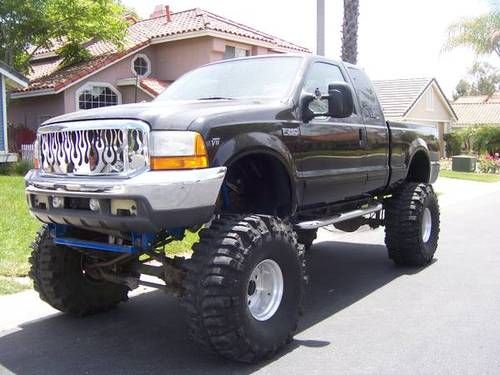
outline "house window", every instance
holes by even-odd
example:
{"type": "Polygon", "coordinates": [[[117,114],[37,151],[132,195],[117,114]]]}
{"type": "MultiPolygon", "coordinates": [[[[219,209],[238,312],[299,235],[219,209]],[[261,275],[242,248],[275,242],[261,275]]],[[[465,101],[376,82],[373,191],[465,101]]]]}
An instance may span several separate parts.
{"type": "Polygon", "coordinates": [[[138,54],[132,61],[132,70],[134,74],[134,75],[141,76],[148,76],[151,72],[151,63],[149,59],[146,55],[142,54],[138,54]]]}
{"type": "Polygon", "coordinates": [[[77,91],[77,109],[83,110],[103,107],[116,105],[121,103],[121,96],[119,92],[111,85],[106,83],[98,83],[94,84],[87,84],[77,91]]]}
{"type": "Polygon", "coordinates": [[[224,59],[228,59],[235,58],[250,56],[250,51],[247,49],[231,46],[225,46],[224,59]]]}
{"type": "Polygon", "coordinates": [[[426,97],[426,110],[429,111],[433,111],[434,109],[434,94],[432,88],[427,92],[426,97]]]}

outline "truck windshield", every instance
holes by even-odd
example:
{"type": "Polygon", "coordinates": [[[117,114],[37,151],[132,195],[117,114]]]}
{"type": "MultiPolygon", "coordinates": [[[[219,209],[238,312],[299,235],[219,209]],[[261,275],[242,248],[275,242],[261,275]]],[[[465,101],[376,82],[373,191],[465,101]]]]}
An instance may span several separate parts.
{"type": "Polygon", "coordinates": [[[288,93],[299,69],[302,61],[302,57],[281,57],[277,57],[236,60],[202,67],[185,75],[168,87],[156,100],[164,101],[169,100],[207,100],[212,99],[227,100],[239,98],[284,98],[288,93]]]}

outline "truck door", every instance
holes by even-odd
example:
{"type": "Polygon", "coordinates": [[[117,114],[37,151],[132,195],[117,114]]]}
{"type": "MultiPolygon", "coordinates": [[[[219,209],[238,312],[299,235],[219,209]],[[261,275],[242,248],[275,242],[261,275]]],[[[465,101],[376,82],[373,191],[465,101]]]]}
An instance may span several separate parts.
{"type": "Polygon", "coordinates": [[[362,168],[367,173],[367,181],[366,186],[367,192],[372,192],[384,188],[388,180],[389,174],[389,134],[382,110],[371,82],[367,75],[360,68],[347,64],[347,68],[357,95],[359,103],[361,115],[366,127],[367,136],[365,144],[365,155],[361,162],[362,168]]]}
{"type": "MultiPolygon", "coordinates": [[[[331,203],[358,196],[365,191],[366,174],[361,169],[365,151],[364,147],[365,129],[361,116],[357,110],[351,117],[342,119],[326,117],[317,117],[307,123],[301,123],[300,128],[301,133],[300,152],[296,154],[296,158],[298,169],[298,175],[305,183],[302,206],[307,206],[322,203],[331,203]]],[[[311,65],[305,77],[303,88],[305,92],[314,93],[318,90],[325,96],[328,92],[328,85],[335,82],[347,82],[346,74],[341,67],[331,63],[317,61],[311,65]]],[[[320,108],[319,113],[325,113],[320,108]]]]}

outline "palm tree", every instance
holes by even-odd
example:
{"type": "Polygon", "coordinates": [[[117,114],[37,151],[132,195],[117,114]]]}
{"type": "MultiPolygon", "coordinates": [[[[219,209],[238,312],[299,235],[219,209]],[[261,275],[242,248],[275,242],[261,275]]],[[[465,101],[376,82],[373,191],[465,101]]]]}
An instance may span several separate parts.
{"type": "Polygon", "coordinates": [[[451,25],[448,30],[449,36],[444,49],[449,50],[459,46],[463,46],[472,47],[477,55],[495,53],[500,57],[500,9],[492,9],[489,13],[473,18],[464,19],[451,25]]]}
{"type": "Polygon", "coordinates": [[[341,54],[342,60],[353,64],[357,64],[357,56],[358,52],[357,50],[358,28],[359,4],[359,0],[344,0],[344,14],[342,34],[342,52],[341,54]]]}

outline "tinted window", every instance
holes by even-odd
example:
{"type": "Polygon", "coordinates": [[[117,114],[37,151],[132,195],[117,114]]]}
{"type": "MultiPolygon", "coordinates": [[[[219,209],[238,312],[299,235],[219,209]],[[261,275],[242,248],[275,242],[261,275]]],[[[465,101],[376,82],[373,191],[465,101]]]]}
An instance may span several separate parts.
{"type": "Polygon", "coordinates": [[[384,118],[374,89],[367,75],[360,69],[353,67],[349,67],[349,72],[356,90],[361,108],[361,112],[366,124],[378,124],[383,123],[384,118]]]}
{"type": "Polygon", "coordinates": [[[268,57],[237,60],[227,60],[226,62],[209,65],[199,68],[183,76],[166,89],[156,100],[191,100],[211,98],[236,98],[255,97],[284,98],[290,90],[303,60],[301,57],[268,57]]]}
{"type": "Polygon", "coordinates": [[[305,92],[314,93],[318,88],[323,96],[328,94],[328,85],[335,82],[346,82],[339,67],[330,64],[324,63],[314,63],[308,72],[306,80],[304,86],[305,92]]]}

